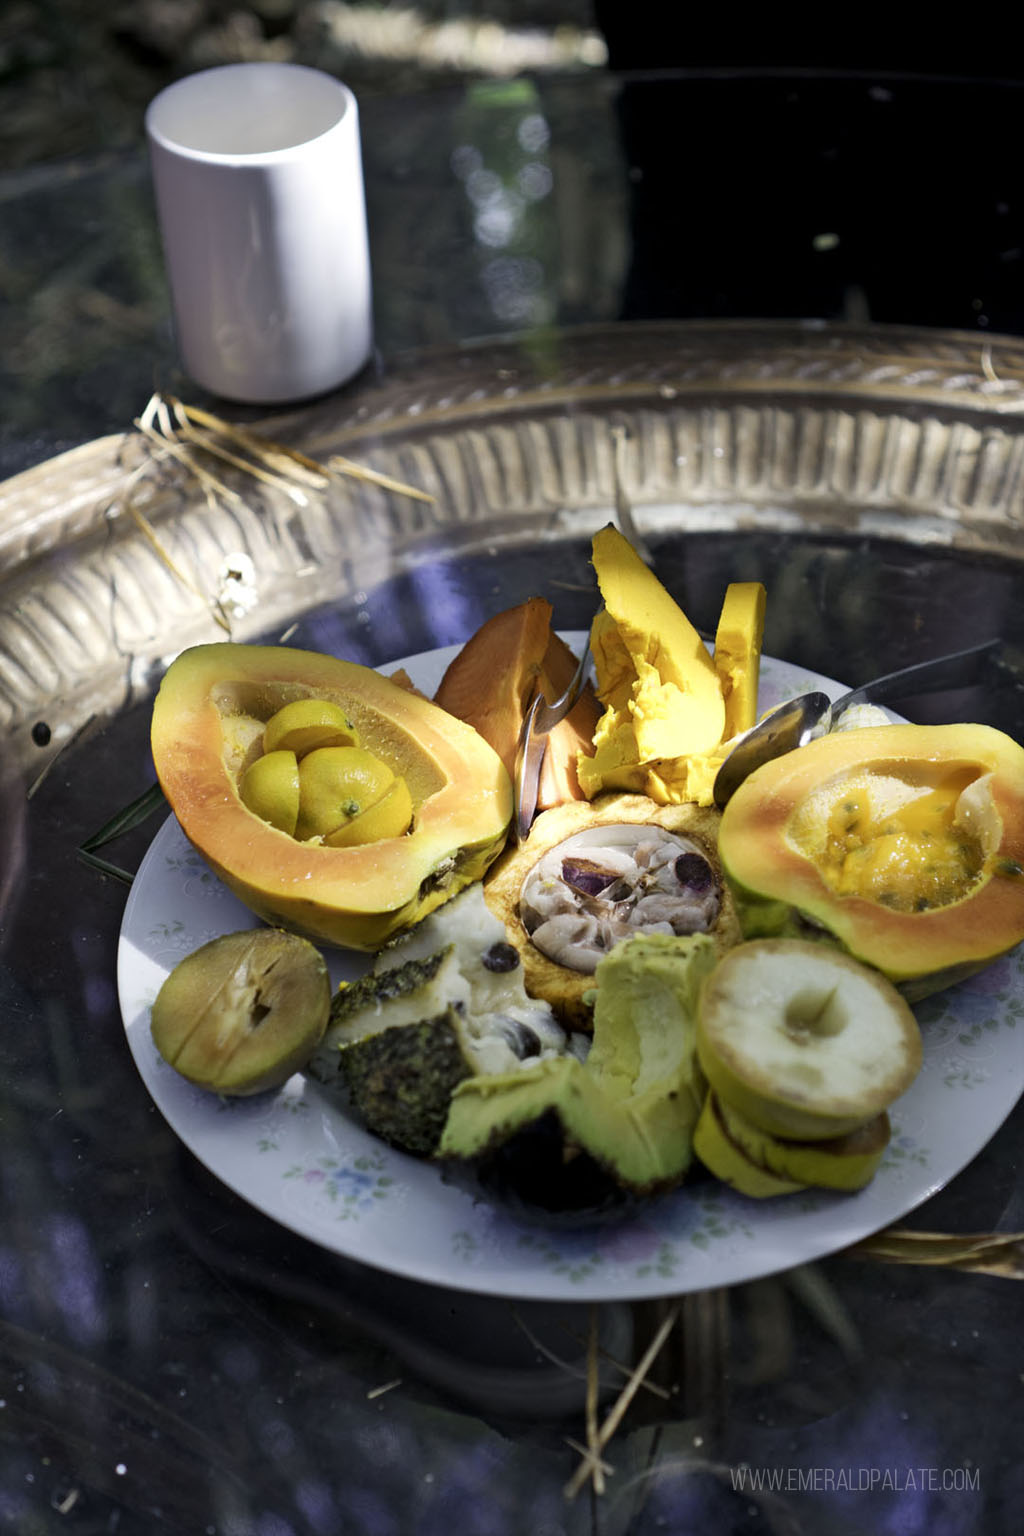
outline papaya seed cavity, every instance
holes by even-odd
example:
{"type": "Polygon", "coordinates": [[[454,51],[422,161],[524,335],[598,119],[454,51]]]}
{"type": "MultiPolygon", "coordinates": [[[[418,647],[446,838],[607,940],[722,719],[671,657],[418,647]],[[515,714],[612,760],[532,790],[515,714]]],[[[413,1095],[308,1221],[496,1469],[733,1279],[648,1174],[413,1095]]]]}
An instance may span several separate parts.
{"type": "Polygon", "coordinates": [[[302,842],[315,841],[331,847],[349,847],[403,835],[412,825],[414,808],[409,786],[382,759],[362,745],[358,730],[339,705],[312,697],[292,701],[276,711],[263,727],[262,752],[246,767],[239,782],[239,794],[246,808],[276,829],[302,842]]]}

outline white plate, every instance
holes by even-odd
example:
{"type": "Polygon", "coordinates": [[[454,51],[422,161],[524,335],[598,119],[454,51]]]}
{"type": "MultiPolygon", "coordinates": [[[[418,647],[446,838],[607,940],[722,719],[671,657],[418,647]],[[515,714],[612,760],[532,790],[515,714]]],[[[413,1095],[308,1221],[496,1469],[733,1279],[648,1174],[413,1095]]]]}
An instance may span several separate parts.
{"type": "MultiPolygon", "coordinates": [[[[297,1074],[280,1092],[247,1100],[224,1101],[192,1087],[162,1061],[150,1040],[150,1006],[165,976],[186,953],[218,935],[255,925],[255,920],[206,867],[171,817],[157,834],[138,871],[124,913],[118,956],[118,985],[128,1041],[143,1080],[161,1112],[188,1148],[224,1183],[268,1216],[325,1248],[404,1276],[479,1293],[550,1300],[620,1300],[674,1294],[745,1281],[834,1252],[899,1219],[954,1177],[992,1137],[1024,1089],[1024,1065],[1015,1028],[1024,1011],[1024,945],[974,979],[919,1006],[925,1048],[923,1070],[892,1113],[894,1137],[871,1186],[853,1196],[808,1192],[766,1202],[751,1201],[712,1181],[700,1180],[612,1224],[568,1231],[530,1225],[442,1180],[437,1168],[391,1149],[367,1133],[319,1089],[297,1074]]],[[[762,666],[761,708],[810,686],[838,696],[840,684],[766,657],[762,666]]],[[[432,693],[457,646],[400,661],[423,691],[432,693]]],[[[359,974],[359,958],[331,952],[333,978],[359,974]]],[[[568,634],[575,647],[586,637],[568,634]]]]}

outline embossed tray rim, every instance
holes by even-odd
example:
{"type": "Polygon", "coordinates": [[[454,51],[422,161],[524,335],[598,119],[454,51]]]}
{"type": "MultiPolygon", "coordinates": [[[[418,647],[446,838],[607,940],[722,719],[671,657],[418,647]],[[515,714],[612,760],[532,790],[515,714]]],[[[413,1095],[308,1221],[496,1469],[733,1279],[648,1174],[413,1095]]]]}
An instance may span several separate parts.
{"type": "Polygon", "coordinates": [[[385,373],[296,410],[265,415],[219,407],[224,416],[321,460],[337,452],[436,494],[430,508],[361,482],[339,479],[301,511],[278,492],[224,475],[244,495],[242,511],[210,505],[180,463],[153,468],[147,443],[132,430],[86,443],[0,484],[0,726],[19,760],[39,760],[27,737],[33,720],[44,710],[60,743],[91,716],[117,710],[149,690],[166,660],[184,645],[224,636],[201,589],[239,552],[252,559],[264,592],[253,611],[237,616],[233,636],[243,640],[413,564],[428,550],[585,537],[610,516],[614,505],[613,429],[623,429],[631,445],[622,479],[640,530],[772,528],[945,544],[1017,560],[1024,554],[1024,343],[1014,338],[896,327],[727,321],[599,325],[410,353],[389,362],[385,373]],[[144,529],[125,513],[129,491],[169,557],[194,578],[194,590],[173,577],[144,529]]]}

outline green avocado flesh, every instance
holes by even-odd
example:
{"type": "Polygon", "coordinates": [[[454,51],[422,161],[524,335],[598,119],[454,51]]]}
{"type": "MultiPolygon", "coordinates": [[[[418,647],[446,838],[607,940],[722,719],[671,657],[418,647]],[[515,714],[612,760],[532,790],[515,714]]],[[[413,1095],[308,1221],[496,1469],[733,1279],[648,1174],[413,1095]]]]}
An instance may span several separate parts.
{"type": "Polygon", "coordinates": [[[693,1158],[692,1135],[704,1096],[704,1082],[694,1054],[697,1004],[701,982],[716,964],[716,945],[704,934],[686,938],[642,934],[617,946],[597,967],[593,1044],[585,1062],[569,1055],[541,1061],[514,1074],[467,1077],[456,1087],[438,1149],[439,1156],[468,1160],[484,1156],[548,1115],[558,1117],[566,1144],[587,1153],[622,1186],[641,1195],[672,1187],[684,1176],[693,1158]]]}
{"type": "Polygon", "coordinates": [[[692,1137],[707,1086],[695,1055],[699,989],[718,961],[712,938],[641,934],[615,947],[597,966],[593,1040],[567,1036],[547,1005],[526,995],[519,956],[476,886],[458,896],[378,957],[376,970],[336,993],[326,1034],[306,1070],[329,1090],[340,1088],[368,1128],[405,1152],[475,1169],[497,1154],[542,1186],[569,1166],[593,1165],[599,1177],[632,1196],[668,1189],[684,1178],[693,1157],[692,1137]]]}

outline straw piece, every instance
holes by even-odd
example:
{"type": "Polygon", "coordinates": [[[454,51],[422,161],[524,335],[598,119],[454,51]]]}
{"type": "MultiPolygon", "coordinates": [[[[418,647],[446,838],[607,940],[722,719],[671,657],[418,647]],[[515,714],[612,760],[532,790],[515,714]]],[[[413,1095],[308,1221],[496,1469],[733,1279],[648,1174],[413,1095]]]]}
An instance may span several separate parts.
{"type": "Polygon", "coordinates": [[[604,1475],[614,1475],[614,1467],[602,1460],[594,1447],[584,1444],[572,1437],[566,1436],[564,1442],[584,1459],[579,1470],[585,1474],[593,1474],[595,1491],[599,1493],[604,1493],[604,1475]]]}
{"type": "Polygon", "coordinates": [[[300,507],[308,506],[308,498],[298,486],[291,483],[285,476],[268,469],[261,464],[245,458],[220,443],[210,434],[199,431],[189,423],[187,417],[179,422],[179,430],[187,441],[236,468],[251,475],[261,482],[281,491],[300,507]]]}
{"type": "Polygon", "coordinates": [[[209,412],[182,402],[175,397],[167,397],[185,431],[193,423],[225,436],[265,462],[283,462],[293,475],[298,469],[304,472],[301,477],[314,488],[323,489],[329,482],[329,478],[320,464],[294,448],[261,438],[236,425],[225,421],[209,412]]]}
{"type": "Polygon", "coordinates": [[[865,1239],[843,1251],[846,1256],[874,1261],[937,1267],[1014,1279],[1024,1279],[1024,1233],[987,1233],[963,1235],[892,1228],[865,1239]]]}
{"type": "Polygon", "coordinates": [[[339,473],[370,482],[403,495],[428,503],[435,503],[436,498],[431,494],[406,484],[382,473],[357,464],[341,455],[333,455],[327,461],[327,468],[339,473]]]}
{"type": "Polygon", "coordinates": [[[184,465],[206,488],[211,489],[215,494],[240,505],[243,501],[239,494],[218,480],[195,461],[194,455],[189,454],[174,436],[163,436],[152,427],[147,427],[141,418],[136,418],[134,424],[163,454],[171,456],[184,465]]]}
{"type": "Polygon", "coordinates": [[[564,1492],[566,1498],[570,1500],[576,1496],[594,1470],[594,1456],[607,1445],[614,1434],[653,1363],[672,1331],[679,1317],[680,1305],[676,1302],[668,1312],[648,1347],[598,1431],[594,1450],[585,1452],[586,1458],[566,1486],[564,1492]]]}
{"type": "MultiPolygon", "coordinates": [[[[175,397],[167,396],[167,402],[173,410],[182,430],[201,445],[227,456],[227,451],[214,448],[208,439],[192,430],[196,425],[227,437],[263,463],[285,469],[293,476],[318,489],[326,488],[332,473],[339,473],[374,483],[400,494],[428,502],[436,501],[432,495],[339,455],[330,458],[326,467],[299,450],[272,440],[262,438],[201,408],[185,404],[175,397]]],[[[252,467],[240,459],[231,459],[236,466],[246,469],[252,467]]]]}
{"type": "Polygon", "coordinates": [[[374,1400],[403,1385],[402,1378],[395,1378],[368,1390],[366,1396],[368,1400],[374,1400]]]}
{"type": "MultiPolygon", "coordinates": [[[[517,1325],[537,1352],[574,1378],[586,1378],[586,1369],[582,1370],[553,1351],[531,1330],[516,1308],[512,1306],[511,1314],[517,1325]]],[[[598,1353],[601,1361],[609,1365],[621,1377],[628,1379],[632,1370],[602,1346],[598,1346],[598,1353]]],[[[672,1395],[657,1383],[645,1381],[640,1383],[645,1391],[666,1400],[672,1395]]],[[[561,1327],[577,1344],[582,1342],[579,1332],[562,1322],[561,1327]]]]}
{"type": "Polygon", "coordinates": [[[593,1479],[595,1491],[600,1496],[604,1491],[604,1468],[599,1455],[600,1450],[598,1416],[599,1390],[599,1318],[597,1304],[591,1304],[590,1310],[587,1361],[587,1377],[585,1415],[587,1448],[593,1459],[593,1479]]]}

